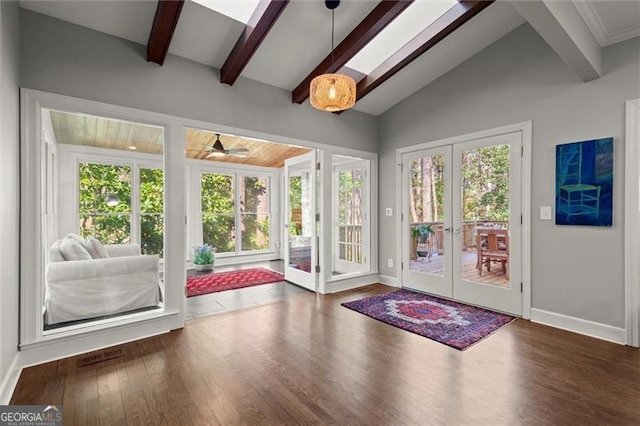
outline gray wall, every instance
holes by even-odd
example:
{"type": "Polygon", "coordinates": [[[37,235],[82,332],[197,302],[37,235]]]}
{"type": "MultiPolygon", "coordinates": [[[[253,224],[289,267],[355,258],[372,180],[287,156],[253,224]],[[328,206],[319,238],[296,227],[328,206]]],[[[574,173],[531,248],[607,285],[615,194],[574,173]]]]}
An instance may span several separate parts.
{"type": "Polygon", "coordinates": [[[355,111],[338,116],[315,110],[307,103],[300,105],[292,104],[290,92],[241,77],[233,87],[219,84],[219,70],[169,54],[163,67],[146,62],[144,46],[30,11],[21,9],[22,83],[24,87],[178,116],[281,136],[375,152],[377,141],[377,122],[375,117],[355,111]]]}
{"type": "Polygon", "coordinates": [[[2,386],[8,384],[4,381],[8,376],[11,363],[17,354],[19,322],[18,312],[19,298],[19,188],[19,73],[18,4],[14,1],[0,1],[0,225],[1,229],[0,260],[0,394],[5,390],[2,386]]]}
{"type": "Polygon", "coordinates": [[[380,270],[382,274],[395,276],[396,271],[387,267],[387,258],[395,257],[395,219],[384,216],[384,207],[395,207],[395,157],[397,148],[529,120],[533,120],[532,168],[532,306],[536,308],[624,328],[623,242],[624,116],[624,101],[640,97],[640,38],[605,48],[603,52],[604,77],[584,84],[560,59],[529,25],[525,24],[381,116],[380,127],[380,241],[387,241],[380,249],[380,270]],[[555,144],[614,136],[614,226],[610,228],[556,226],[553,221],[539,221],[539,206],[554,206],[555,144]]]}

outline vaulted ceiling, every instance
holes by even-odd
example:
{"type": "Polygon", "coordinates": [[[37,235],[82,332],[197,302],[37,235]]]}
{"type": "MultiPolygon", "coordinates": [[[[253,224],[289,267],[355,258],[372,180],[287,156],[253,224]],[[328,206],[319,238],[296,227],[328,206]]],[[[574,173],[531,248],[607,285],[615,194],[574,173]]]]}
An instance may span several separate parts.
{"type": "MultiPolygon", "coordinates": [[[[527,21],[531,24],[585,81],[600,76],[598,57],[590,58],[576,37],[590,32],[597,48],[640,35],[640,1],[623,1],[575,0],[559,6],[551,0],[476,1],[460,0],[441,8],[446,11],[401,47],[388,53],[382,63],[364,73],[343,66],[363,48],[385,49],[376,45],[374,37],[396,20],[401,21],[417,10],[410,0],[343,0],[335,12],[335,65],[354,77],[358,83],[356,110],[375,115],[379,115],[527,21]],[[583,25],[586,31],[576,30],[576,25],[583,25]]],[[[22,7],[145,45],[147,49],[147,60],[162,65],[167,54],[178,55],[220,70],[219,84],[233,85],[238,77],[250,78],[291,92],[292,103],[307,102],[309,81],[316,75],[326,72],[331,64],[331,15],[322,0],[261,0],[246,24],[190,0],[132,1],[42,1],[20,0],[22,7]]]]}

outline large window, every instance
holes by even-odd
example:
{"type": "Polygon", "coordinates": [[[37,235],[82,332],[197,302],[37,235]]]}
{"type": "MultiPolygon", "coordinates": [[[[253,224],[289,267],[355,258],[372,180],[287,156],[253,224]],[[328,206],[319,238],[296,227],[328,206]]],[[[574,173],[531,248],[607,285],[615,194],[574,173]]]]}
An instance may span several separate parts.
{"type": "Polygon", "coordinates": [[[142,167],[136,164],[128,165],[100,164],[80,161],[78,168],[78,202],[79,234],[83,237],[93,236],[104,244],[139,243],[144,254],[157,254],[163,257],[164,218],[163,214],[164,204],[164,174],[162,169],[156,168],[142,167]]]}
{"type": "Polygon", "coordinates": [[[215,173],[201,172],[200,177],[200,187],[202,226],[202,239],[203,243],[215,246],[218,254],[235,254],[258,251],[270,250],[270,228],[271,224],[269,176],[254,176],[232,173],[215,173]]]}

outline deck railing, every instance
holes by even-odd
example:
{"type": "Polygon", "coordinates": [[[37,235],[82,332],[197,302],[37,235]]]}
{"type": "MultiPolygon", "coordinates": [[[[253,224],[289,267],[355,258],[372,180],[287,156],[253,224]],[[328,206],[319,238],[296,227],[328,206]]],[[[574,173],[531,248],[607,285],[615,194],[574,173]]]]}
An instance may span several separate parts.
{"type": "MultiPolygon", "coordinates": [[[[476,250],[476,231],[478,227],[493,227],[501,229],[509,229],[509,221],[476,220],[474,221],[464,221],[461,228],[463,248],[463,251],[476,250]]],[[[429,236],[427,244],[428,249],[432,253],[442,254],[444,247],[444,222],[412,222],[410,225],[412,229],[421,225],[431,225],[435,233],[429,236]]],[[[417,241],[413,238],[412,245],[411,257],[415,258],[415,249],[417,245],[417,241]]]]}

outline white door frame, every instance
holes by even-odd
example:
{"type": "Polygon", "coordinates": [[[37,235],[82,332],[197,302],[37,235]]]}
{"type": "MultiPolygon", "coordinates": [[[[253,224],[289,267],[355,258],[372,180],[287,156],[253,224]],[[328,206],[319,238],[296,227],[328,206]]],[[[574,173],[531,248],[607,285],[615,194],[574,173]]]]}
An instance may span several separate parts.
{"type": "Polygon", "coordinates": [[[639,347],[640,331],[640,265],[638,261],[640,252],[640,243],[637,238],[640,234],[640,140],[640,99],[626,101],[625,170],[625,216],[624,220],[625,274],[625,316],[626,344],[635,347],[639,347]]]}
{"type": "MultiPolygon", "coordinates": [[[[522,138],[522,202],[522,281],[523,285],[522,298],[522,318],[529,319],[531,311],[531,157],[532,121],[519,123],[424,143],[396,149],[396,211],[402,212],[402,178],[401,173],[402,155],[409,152],[475,140],[517,132],[521,132],[522,138]]],[[[396,216],[396,259],[402,259],[402,224],[400,216],[396,216]]],[[[397,285],[402,286],[402,271],[399,264],[396,270],[397,285]]]]}

